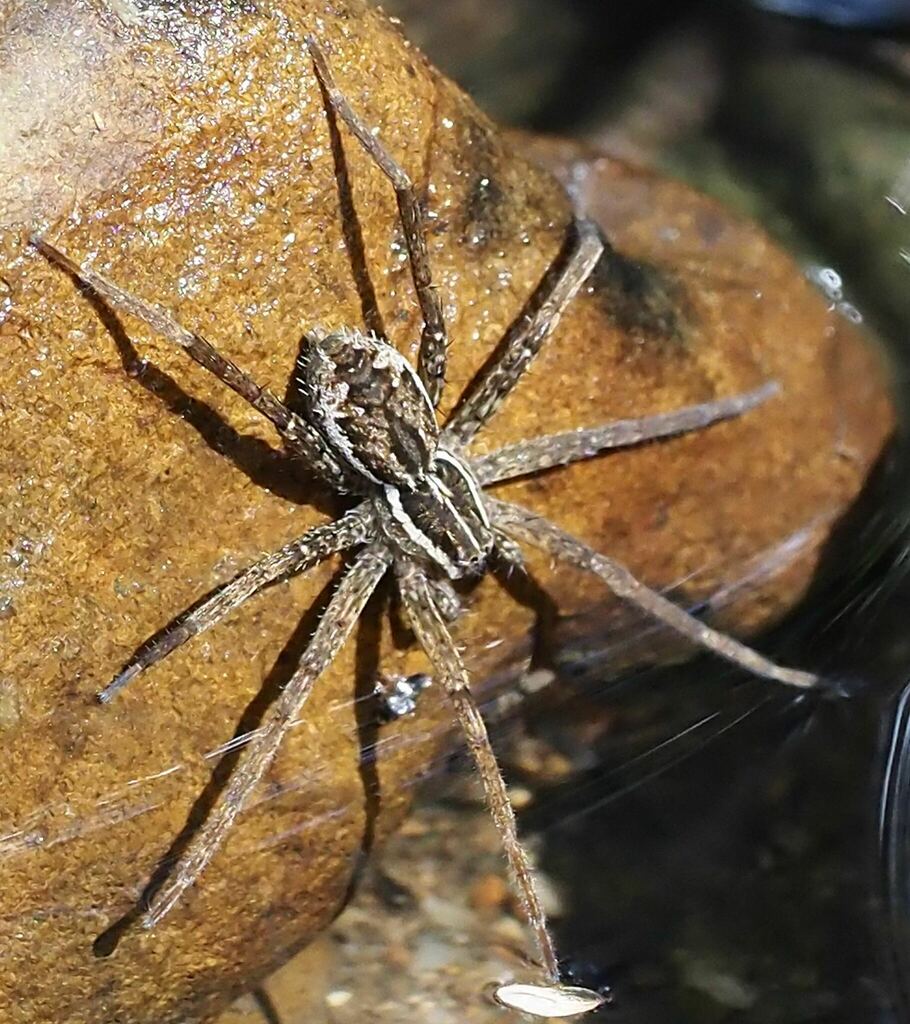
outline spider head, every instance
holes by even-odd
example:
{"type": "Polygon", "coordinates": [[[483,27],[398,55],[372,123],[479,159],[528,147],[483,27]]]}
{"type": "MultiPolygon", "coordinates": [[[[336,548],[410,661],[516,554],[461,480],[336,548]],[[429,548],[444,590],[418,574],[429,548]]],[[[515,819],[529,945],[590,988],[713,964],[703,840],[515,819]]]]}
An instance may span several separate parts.
{"type": "Polygon", "coordinates": [[[396,349],[374,335],[348,329],[326,334],[315,330],[305,337],[298,364],[298,378],[309,418],[340,462],[362,481],[367,492],[375,485],[416,489],[430,469],[439,437],[433,404],[412,366],[396,349]]]}

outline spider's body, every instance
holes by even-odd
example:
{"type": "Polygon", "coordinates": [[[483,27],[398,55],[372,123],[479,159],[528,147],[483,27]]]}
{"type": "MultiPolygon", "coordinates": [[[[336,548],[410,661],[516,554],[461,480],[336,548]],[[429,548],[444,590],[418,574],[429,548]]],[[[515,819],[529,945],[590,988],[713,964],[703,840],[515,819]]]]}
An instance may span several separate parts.
{"type": "Polygon", "coordinates": [[[229,614],[271,583],[304,572],[333,553],[352,552],[350,561],[294,673],[243,750],[224,790],[162,887],[150,895],[144,925],[154,927],[171,911],[213,858],[271,764],[290,725],[298,718],[318,679],[346,641],[374,589],[392,571],[406,617],[448,695],[476,765],[550,986],[558,985],[559,965],[525,851],[519,842],[512,808],[459,652],[446,624],[460,611],[449,581],[486,572],[493,553],[514,569],[523,567],[516,542],[532,543],[560,561],[596,575],[615,593],[707,650],[768,679],[803,687],[815,685],[813,674],[779,666],[739,642],[716,631],[639,582],[625,568],[530,511],[484,494],[486,486],[592,457],[604,451],[698,429],[740,415],[776,394],[776,384],[668,412],[519,442],[481,457],[470,457],[470,444],[522,377],[603,254],[600,230],[588,220],[574,220],[563,248],[520,315],[440,429],[436,415],[445,382],[447,336],[440,301],[432,285],[421,206],[409,179],[338,90],[321,49],[310,39],[309,46],[326,100],[395,187],[423,326],[416,369],[387,340],[352,329],[307,334],[297,370],[303,401],[302,415],[294,412],[222,355],[205,338],[182,327],[166,313],[36,238],[38,248],[79,278],[118,313],[138,317],[231,387],[276,427],[289,451],[329,487],[350,497],[353,507],[340,518],[312,529],[247,568],[174,621],[168,630],[142,646],[100,695],[105,702],[138,675],[229,614]]]}
{"type": "Polygon", "coordinates": [[[451,580],[481,573],[493,548],[494,537],[480,487],[468,463],[438,446],[429,469],[413,488],[395,488],[387,484],[374,500],[377,522],[393,548],[407,554],[410,558],[432,566],[451,580]]]}
{"type": "Polygon", "coordinates": [[[466,461],[441,446],[435,408],[420,378],[405,358],[385,340],[353,330],[344,330],[328,335],[314,330],[306,338],[297,373],[309,417],[320,433],[326,446],[349,477],[351,491],[369,498],[376,527],[392,548],[452,579],[481,572],[493,545],[493,532],[484,505],[480,485],[466,461]]]}

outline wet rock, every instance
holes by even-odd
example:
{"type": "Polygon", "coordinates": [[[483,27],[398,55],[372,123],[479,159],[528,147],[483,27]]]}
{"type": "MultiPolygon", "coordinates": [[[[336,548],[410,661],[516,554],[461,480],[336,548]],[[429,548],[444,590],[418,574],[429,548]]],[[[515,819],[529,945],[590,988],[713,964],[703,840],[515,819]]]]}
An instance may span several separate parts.
{"type": "MultiPolygon", "coordinates": [[[[382,318],[399,349],[412,356],[418,325],[391,189],[348,137],[343,141],[360,229],[339,197],[332,140],[302,38],[316,31],[330,48],[341,86],[430,195],[430,256],[453,336],[446,410],[482,364],[560,247],[572,212],[563,186],[533,163],[528,140],[504,137],[366,4],[300,0],[275,9],[222,0],[114,4],[0,4],[0,95],[4,109],[0,155],[0,599],[13,598],[15,615],[0,618],[0,679],[9,685],[0,758],[0,1016],[20,1023],[207,1022],[329,923],[345,902],[357,864],[404,816],[415,784],[448,730],[448,713],[436,686],[422,695],[418,714],[379,726],[367,700],[378,676],[424,672],[426,662],[381,623],[363,632],[326,675],[263,788],[198,888],[159,930],[121,929],[182,832],[195,828],[223,775],[211,776],[231,735],[248,730],[291,672],[313,626],[305,612],[329,583],[337,563],[274,589],[136,683],[109,708],[93,698],[143,639],[249,562],[323,520],[338,505],[300,473],[249,409],[135,321],[119,321],[27,245],[36,230],[146,299],[163,304],[281,395],[288,389],[303,328],[361,324],[370,296],[358,249],[361,236],[382,318]]],[[[748,634],[784,615],[811,582],[832,527],[856,497],[893,426],[876,352],[812,290],[760,231],[680,186],[575,149],[533,150],[555,165],[608,232],[614,249],[477,450],[536,434],[665,409],[779,380],[783,396],[738,422],[504,488],[685,601],[707,600],[724,624],[748,634]]],[[[472,593],[459,631],[478,679],[512,677],[527,663],[536,616],[487,579],[472,593]]],[[[568,623],[572,649],[611,647],[627,626],[594,583],[530,561],[568,623]]],[[[613,665],[662,656],[651,642],[613,665]]]]}
{"type": "MultiPolygon", "coordinates": [[[[829,430],[837,422],[858,425],[877,402],[881,365],[873,349],[851,349],[860,360],[848,370],[842,339],[854,335],[854,328],[835,302],[826,306],[826,325],[814,318],[820,309],[818,293],[761,230],[680,183],[574,146],[539,139],[527,142],[530,150],[564,182],[577,203],[600,222],[615,245],[618,263],[609,276],[624,283],[620,292],[613,290],[608,305],[613,322],[622,322],[623,310],[642,280],[649,280],[647,301],[630,303],[645,313],[638,323],[626,321],[623,346],[632,385],[635,361],[657,358],[665,368],[691,351],[687,342],[673,344],[675,317],[698,349],[699,338],[726,339],[733,350],[756,352],[735,325],[750,319],[760,335],[762,354],[786,376],[797,370],[791,339],[812,336],[834,346],[825,356],[819,348],[804,366],[827,367],[825,378],[840,396],[829,430]],[[801,324],[791,318],[799,310],[807,315],[801,324]]],[[[738,570],[739,582],[708,589],[706,613],[735,629],[754,629],[783,613],[762,597],[754,604],[742,592],[761,580],[796,581],[809,551],[822,552],[811,538],[819,528],[828,535],[832,523],[816,504],[817,519],[806,518],[790,532],[768,533],[775,513],[755,490],[745,504],[751,510],[736,522],[739,538],[751,532],[757,542],[738,570]]],[[[626,629],[623,645],[604,643],[593,658],[601,678],[611,675],[611,666],[627,664],[661,645],[651,629],[639,645],[626,629]]],[[[845,470],[852,459],[847,448],[828,448],[824,460],[829,467],[814,479],[845,470]]],[[[632,527],[652,522],[656,508],[640,506],[620,545],[634,544],[645,536],[632,527]]],[[[766,452],[741,453],[740,469],[761,475],[775,459],[766,452]]],[[[714,537],[724,533],[730,520],[707,502],[701,512],[711,518],[714,537]]],[[[577,616],[568,628],[591,629],[594,615],[601,615],[599,629],[609,636],[612,630],[599,612],[577,616]]],[[[809,479],[799,470],[787,485],[803,488],[809,479]]],[[[674,487],[665,473],[673,471],[665,460],[660,471],[663,484],[674,487]]],[[[710,472],[711,461],[698,463],[698,475],[710,472]]],[[[733,492],[721,489],[717,500],[730,500],[733,492]]],[[[683,580],[668,567],[667,578],[683,580]]],[[[690,542],[696,537],[687,527],[684,533],[690,542]]],[[[619,468],[612,462],[603,466],[608,471],[619,468]]],[[[709,563],[700,562],[699,575],[709,563]]],[[[611,628],[622,630],[619,620],[611,628]]]]}

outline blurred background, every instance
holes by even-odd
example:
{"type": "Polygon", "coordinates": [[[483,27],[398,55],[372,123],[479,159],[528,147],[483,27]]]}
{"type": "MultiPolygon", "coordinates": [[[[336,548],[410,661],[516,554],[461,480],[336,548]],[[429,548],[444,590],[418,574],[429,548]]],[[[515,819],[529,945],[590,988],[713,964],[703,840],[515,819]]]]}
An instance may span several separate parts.
{"type": "MultiPolygon", "coordinates": [[[[796,697],[702,659],[682,669],[642,672],[606,686],[594,664],[563,664],[563,684],[524,696],[522,718],[493,705],[494,733],[547,887],[561,950],[583,983],[610,986],[613,998],[597,1019],[655,1024],[764,1024],[897,1022],[910,1019],[910,479],[906,441],[901,435],[840,537],[837,570],[762,648],[810,652],[802,659],[839,684],[836,697],[796,697]]],[[[520,127],[587,138],[614,155],[678,176],[759,222],[791,253],[841,314],[865,325],[889,351],[901,415],[907,416],[910,317],[910,0],[781,0],[660,3],[655,0],[386,0],[408,35],[496,119],[520,127]]],[[[401,1020],[432,1022],[506,1019],[500,1011],[462,1001],[522,939],[501,874],[497,843],[464,765],[456,756],[441,762],[412,821],[365,875],[362,889],[325,941],[283,970],[266,991],[239,1003],[231,1022],[401,1020]]]]}

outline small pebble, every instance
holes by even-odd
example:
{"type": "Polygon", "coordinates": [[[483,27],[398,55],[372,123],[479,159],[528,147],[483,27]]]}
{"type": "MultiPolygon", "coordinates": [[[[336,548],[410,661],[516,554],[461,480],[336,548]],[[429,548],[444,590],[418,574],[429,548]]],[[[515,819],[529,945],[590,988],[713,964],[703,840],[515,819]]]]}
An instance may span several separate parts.
{"type": "Polygon", "coordinates": [[[450,941],[444,940],[429,932],[424,932],[419,937],[415,945],[412,967],[416,975],[427,972],[439,970],[450,965],[459,958],[459,953],[450,941]]]}
{"type": "Polygon", "coordinates": [[[555,883],[548,875],[537,872],[536,879],[538,893],[544,909],[548,917],[559,917],[563,915],[564,911],[563,901],[560,892],[555,883]]]}
{"type": "Polygon", "coordinates": [[[413,838],[424,837],[429,831],[429,827],[427,823],[416,818],[411,818],[404,821],[398,831],[399,835],[413,838]]]}
{"type": "Polygon", "coordinates": [[[490,910],[503,907],[508,901],[510,894],[509,888],[503,877],[489,872],[477,879],[471,887],[470,896],[470,905],[479,910],[490,910]]]}
{"type": "Polygon", "coordinates": [[[687,986],[708,996],[717,1004],[730,1010],[743,1011],[749,1010],[755,1005],[758,995],[752,987],[731,972],[693,955],[683,955],[678,957],[682,962],[683,981],[687,986]]]}
{"type": "Polygon", "coordinates": [[[468,910],[465,906],[439,897],[431,893],[425,896],[421,902],[421,907],[427,920],[438,927],[456,931],[470,931],[475,921],[472,911],[468,910]]]}
{"type": "Polygon", "coordinates": [[[334,1009],[342,1007],[348,1003],[353,997],[353,993],[347,990],[341,989],[337,989],[326,994],[325,999],[326,1005],[334,1009]]]}
{"type": "Polygon", "coordinates": [[[492,933],[498,941],[505,944],[509,949],[522,948],[527,941],[527,933],[526,926],[516,918],[511,916],[503,916],[492,925],[492,933]]]}
{"type": "Polygon", "coordinates": [[[392,968],[396,970],[406,970],[411,966],[412,958],[412,953],[406,946],[400,943],[393,943],[387,947],[384,958],[387,964],[392,968]]]}
{"type": "Polygon", "coordinates": [[[537,781],[560,781],[572,773],[574,766],[570,758],[553,748],[551,744],[538,737],[525,736],[520,739],[510,757],[509,763],[518,768],[525,774],[537,781]]]}
{"type": "Polygon", "coordinates": [[[527,673],[520,679],[520,686],[523,691],[528,694],[532,694],[536,693],[550,685],[554,682],[556,677],[554,672],[549,669],[537,669],[527,673]]]}
{"type": "Polygon", "coordinates": [[[511,804],[516,811],[520,810],[530,805],[533,801],[533,793],[525,787],[519,786],[511,786],[509,789],[509,796],[511,804]]]}

